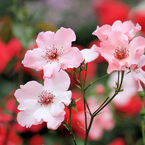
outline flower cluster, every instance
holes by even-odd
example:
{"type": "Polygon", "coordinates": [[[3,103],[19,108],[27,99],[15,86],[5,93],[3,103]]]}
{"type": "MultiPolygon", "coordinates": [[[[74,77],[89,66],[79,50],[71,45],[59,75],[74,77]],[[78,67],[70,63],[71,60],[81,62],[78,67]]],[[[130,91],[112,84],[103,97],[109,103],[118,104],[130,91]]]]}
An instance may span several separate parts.
{"type": "Polygon", "coordinates": [[[31,68],[39,71],[43,70],[44,74],[44,86],[39,83],[35,81],[31,81],[25,84],[20,86],[20,89],[16,90],[15,95],[16,98],[19,103],[18,109],[20,110],[17,117],[18,122],[23,126],[29,127],[39,124],[43,122],[47,122],[47,127],[50,129],[56,129],[60,126],[64,119],[65,111],[64,112],[65,105],[68,106],[71,102],[71,91],[67,91],[70,85],[70,79],[68,75],[64,70],[68,68],[76,68],[80,66],[84,62],[86,63],[98,57],[98,53],[94,52],[93,59],[89,57],[88,52],[89,54],[93,53],[93,48],[89,50],[86,49],[81,52],[77,47],[71,47],[72,43],[76,38],[75,33],[70,29],[61,27],[56,33],[48,31],[49,32],[40,32],[36,40],[38,47],[32,50],[28,50],[25,55],[24,59],[22,62],[25,67],[31,68]]]}
{"type": "MultiPolygon", "coordinates": [[[[74,70],[76,74],[77,68],[79,68],[80,74],[83,69],[83,65],[92,61],[96,59],[100,54],[108,61],[109,65],[107,72],[110,73],[114,71],[130,71],[137,82],[139,87],[139,90],[143,89],[145,82],[145,72],[143,68],[145,64],[144,47],[145,49],[145,38],[141,37],[142,36],[135,37],[136,33],[142,29],[139,24],[135,25],[130,21],[123,22],[119,21],[115,21],[111,27],[111,25],[104,25],[101,27],[98,26],[96,30],[93,34],[97,36],[101,42],[99,47],[94,45],[89,49],[84,49],[80,51],[77,47],[72,47],[72,42],[76,40],[76,36],[72,29],[66,28],[61,27],[56,33],[50,31],[44,32],[40,32],[37,37],[36,42],[38,47],[32,50],[28,50],[25,55],[24,59],[22,62],[25,67],[31,68],[37,71],[43,71],[44,73],[43,77],[44,81],[44,85],[43,85],[35,81],[28,82],[24,85],[20,85],[20,89],[16,90],[15,95],[16,98],[19,103],[18,109],[20,110],[17,117],[18,122],[23,126],[30,127],[33,125],[41,124],[42,122],[46,122],[48,128],[54,130],[58,128],[64,120],[65,114],[65,107],[70,105],[72,96],[72,92],[68,90],[70,86],[70,80],[67,69],[70,68],[75,68],[74,70]]],[[[101,130],[101,135],[104,129],[109,129],[113,127],[113,122],[110,114],[109,116],[105,115],[107,120],[104,123],[109,119],[110,124],[108,128],[104,128],[103,124],[100,130],[101,130]]],[[[81,84],[81,80],[75,80],[81,84]]],[[[99,138],[99,135],[92,138],[99,138]]],[[[97,118],[94,122],[98,122],[97,118]]],[[[83,117],[78,120],[82,122],[81,120],[83,117]]],[[[87,116],[88,120],[90,118],[87,116]]],[[[103,121],[100,119],[101,123],[103,121]]]]}
{"type": "Polygon", "coordinates": [[[133,76],[137,81],[138,82],[139,90],[141,90],[141,82],[144,86],[145,82],[145,72],[142,68],[145,64],[144,65],[145,59],[144,53],[145,49],[145,38],[141,36],[139,36],[135,37],[136,33],[140,31],[142,27],[138,24],[134,25],[131,21],[126,21],[122,23],[121,21],[116,21],[111,25],[104,25],[101,27],[98,26],[96,30],[93,33],[93,35],[97,36],[101,42],[100,43],[100,47],[96,47],[96,52],[100,53],[107,61],[109,64],[107,71],[107,73],[110,73],[114,71],[125,71],[128,69],[130,70],[133,76]]]}

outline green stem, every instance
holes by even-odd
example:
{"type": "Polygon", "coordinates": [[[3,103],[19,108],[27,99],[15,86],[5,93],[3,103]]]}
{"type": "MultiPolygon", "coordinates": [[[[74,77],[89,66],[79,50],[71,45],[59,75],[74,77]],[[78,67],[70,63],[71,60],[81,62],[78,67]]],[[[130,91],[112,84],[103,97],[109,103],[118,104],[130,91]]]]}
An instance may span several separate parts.
{"type": "MultiPolygon", "coordinates": [[[[143,141],[143,145],[145,145],[145,123],[144,119],[141,119],[142,132],[143,141]]],[[[143,117],[142,116],[142,118],[143,118],[143,117]]]]}
{"type": "MultiPolygon", "coordinates": [[[[95,116],[109,104],[114,98],[121,90],[121,88],[123,81],[124,76],[124,72],[123,70],[121,77],[121,81],[119,86],[117,87],[119,88],[116,88],[115,92],[111,98],[109,100],[109,96],[101,105],[93,114],[93,116],[95,116]]],[[[119,82],[118,81],[118,83],[119,83],[119,82]]]]}
{"type": "Polygon", "coordinates": [[[111,74],[105,74],[105,75],[90,83],[85,89],[86,90],[98,81],[99,81],[110,75],[111,74]]]}
{"type": "Polygon", "coordinates": [[[87,114],[86,107],[85,94],[85,90],[83,93],[84,105],[84,109],[85,121],[85,129],[87,132],[87,114]]]}
{"type": "MultiPolygon", "coordinates": [[[[85,73],[84,82],[83,87],[85,93],[86,90],[84,89],[86,85],[87,72],[88,67],[88,63],[86,64],[85,73]]],[[[86,104],[88,110],[90,115],[92,115],[92,114],[87,101],[85,95],[84,98],[84,104],[86,104]]]]}
{"type": "Polygon", "coordinates": [[[89,132],[91,128],[93,122],[94,116],[91,116],[91,118],[88,129],[87,129],[85,138],[84,145],[87,145],[87,143],[89,132]]]}
{"type": "Polygon", "coordinates": [[[118,71],[118,78],[117,85],[117,89],[119,87],[120,77],[120,71],[118,71]]]}
{"type": "Polygon", "coordinates": [[[86,64],[85,72],[84,83],[83,88],[85,88],[87,75],[88,64],[86,64]]]}
{"type": "Polygon", "coordinates": [[[80,82],[67,70],[64,70],[77,82],[80,86],[80,82]]]}
{"type": "MultiPolygon", "coordinates": [[[[86,106],[85,93],[84,86],[85,82],[85,78],[84,81],[84,82],[83,84],[81,73],[81,71],[79,71],[80,82],[81,84],[80,85],[82,94],[83,94],[84,108],[85,122],[85,130],[87,130],[87,117],[86,106]]],[[[86,74],[86,70],[85,73],[86,74]]],[[[85,75],[85,76],[86,76],[87,75],[85,75]]]]}
{"type": "Polygon", "coordinates": [[[72,108],[70,106],[69,110],[70,122],[70,126],[69,131],[73,140],[74,144],[77,145],[75,137],[72,130],[72,124],[71,120],[72,108]]]}
{"type": "MultiPolygon", "coordinates": [[[[121,87],[123,82],[124,75],[124,71],[123,71],[121,76],[121,80],[120,85],[118,81],[119,87],[118,85],[113,96],[109,99],[109,97],[105,99],[105,100],[96,111],[92,114],[90,124],[89,122],[89,126],[86,132],[85,140],[84,145],[87,145],[88,135],[92,125],[94,117],[108,105],[117,94],[121,91],[121,87]]],[[[118,74],[119,76],[119,73],[118,74]]],[[[119,79],[118,80],[119,82],[119,79]]]]}
{"type": "Polygon", "coordinates": [[[144,94],[140,94],[141,99],[142,103],[142,107],[140,113],[141,119],[141,123],[142,135],[143,141],[143,145],[145,145],[145,113],[144,100],[145,91],[141,93],[143,93],[144,94]]]}

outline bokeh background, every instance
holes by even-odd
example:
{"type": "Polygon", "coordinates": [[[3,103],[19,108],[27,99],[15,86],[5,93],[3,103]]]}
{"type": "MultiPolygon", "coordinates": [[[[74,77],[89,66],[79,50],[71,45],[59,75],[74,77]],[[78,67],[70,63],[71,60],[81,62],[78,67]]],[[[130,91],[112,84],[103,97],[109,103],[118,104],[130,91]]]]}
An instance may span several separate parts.
{"type": "MultiPolygon", "coordinates": [[[[80,50],[84,48],[89,48],[94,44],[99,46],[99,42],[96,37],[91,34],[96,29],[97,25],[111,24],[116,20],[126,21],[127,20],[131,20],[135,23],[139,23],[142,27],[140,35],[145,36],[145,1],[137,0],[0,0],[0,145],[74,145],[68,132],[63,125],[56,131],[47,130],[45,123],[41,125],[33,126],[28,129],[19,125],[16,120],[17,108],[17,103],[14,96],[15,89],[19,88],[19,85],[31,80],[35,80],[42,82],[42,72],[37,72],[28,68],[24,68],[21,62],[27,49],[32,49],[37,47],[35,40],[39,31],[56,31],[62,26],[68,28],[72,28],[75,32],[77,36],[77,40],[72,44],[79,48],[80,50]]],[[[103,115],[98,115],[93,125],[93,128],[90,133],[88,145],[142,145],[141,136],[140,114],[139,116],[141,105],[141,101],[137,93],[136,83],[131,76],[125,78],[123,86],[124,90],[112,103],[108,108],[101,113],[103,115]],[[107,113],[106,115],[102,113],[107,113]]],[[[113,86],[116,79],[116,74],[113,75],[104,79],[91,87],[87,93],[89,103],[98,105],[106,96],[111,95],[113,86]]],[[[76,136],[78,145],[83,145],[84,131],[83,132],[84,123],[82,115],[83,113],[81,99],[76,104],[77,112],[73,109],[72,124],[73,130],[76,136]]],[[[96,61],[89,63],[87,80],[88,82],[97,78],[105,74],[108,64],[100,55],[96,61]]],[[[75,82],[71,81],[71,88],[73,92],[73,98],[81,98],[81,93],[75,88],[75,82]]],[[[66,108],[66,122],[68,119],[68,111],[66,108]]],[[[83,71],[81,75],[85,75],[83,71]]]]}

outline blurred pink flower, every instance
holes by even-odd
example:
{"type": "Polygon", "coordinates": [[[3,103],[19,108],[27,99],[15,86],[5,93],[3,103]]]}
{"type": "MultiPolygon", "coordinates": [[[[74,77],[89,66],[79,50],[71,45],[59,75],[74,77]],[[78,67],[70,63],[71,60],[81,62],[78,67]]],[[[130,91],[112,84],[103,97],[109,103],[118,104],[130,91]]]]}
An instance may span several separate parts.
{"type": "Polygon", "coordinates": [[[20,110],[17,117],[18,123],[22,126],[31,127],[32,125],[36,125],[41,123],[43,122],[47,122],[47,127],[54,130],[58,128],[61,124],[64,119],[65,112],[64,109],[65,105],[69,105],[71,101],[71,91],[67,91],[70,85],[70,79],[66,72],[62,71],[55,73],[51,79],[48,79],[48,78],[44,80],[44,86],[35,81],[31,81],[25,84],[20,86],[20,89],[16,90],[15,95],[16,98],[19,103],[18,109],[20,110]]]}
{"type": "Polygon", "coordinates": [[[105,89],[104,85],[100,84],[97,84],[95,88],[95,90],[96,94],[100,95],[104,95],[105,91],[105,89]]]}
{"type": "MultiPolygon", "coordinates": [[[[94,120],[91,128],[89,134],[89,139],[92,140],[97,140],[101,139],[102,136],[104,131],[107,130],[111,130],[114,126],[114,122],[111,110],[110,110],[109,106],[108,106],[103,109],[103,110],[100,114],[96,116],[94,120]]],[[[92,113],[93,112],[99,107],[99,104],[97,103],[95,98],[91,97],[89,98],[88,99],[88,103],[92,113]]],[[[77,113],[76,117],[79,123],[80,121],[81,123],[81,127],[84,128],[85,128],[85,124],[84,120],[85,120],[84,116],[84,112],[82,111],[83,112],[78,112],[78,115],[77,113]]],[[[89,124],[89,122],[91,118],[89,114],[87,114],[88,126],[89,124]]]]}
{"type": "Polygon", "coordinates": [[[138,64],[137,65],[133,65],[130,67],[131,71],[132,74],[134,79],[137,81],[138,85],[138,91],[143,91],[143,88],[145,88],[145,70],[143,68],[145,65],[145,55],[144,55],[142,56],[141,56],[138,64]]]}
{"type": "Polygon", "coordinates": [[[43,69],[44,71],[44,76],[47,77],[51,77],[52,75],[55,71],[59,71],[61,69],[65,69],[70,68],[79,67],[79,66],[83,60],[81,53],[77,47],[71,47],[72,41],[75,41],[76,39],[75,33],[74,33],[72,29],[68,28],[68,29],[62,27],[55,33],[50,31],[44,32],[40,32],[36,40],[38,47],[37,49],[27,51],[27,52],[23,61],[21,62],[25,65],[24,66],[35,69],[35,70],[39,71],[43,69]]]}
{"type": "Polygon", "coordinates": [[[98,52],[108,61],[109,65],[107,71],[107,73],[110,73],[116,70],[120,71],[122,70],[126,70],[126,68],[138,63],[140,56],[144,54],[145,38],[140,36],[136,37],[137,38],[132,39],[139,30],[140,30],[140,26],[138,25],[134,26],[130,21],[124,22],[123,25],[120,21],[116,21],[112,26],[112,27],[108,25],[105,25],[100,28],[98,27],[96,31],[93,34],[97,36],[102,42],[100,43],[100,47],[97,47],[96,45],[96,51],[98,52]],[[128,29],[123,29],[124,27],[126,28],[126,26],[128,26],[127,28],[128,29]],[[132,40],[130,41],[131,38],[132,40]]]}
{"type": "MultiPolygon", "coordinates": [[[[90,130],[88,138],[90,139],[88,140],[99,140],[102,136],[104,131],[107,130],[111,130],[114,126],[114,124],[113,115],[109,106],[107,106],[103,111],[94,118],[94,121],[90,130]]],[[[76,103],[76,107],[78,111],[79,112],[72,110],[72,127],[74,131],[75,135],[81,138],[85,138],[85,130],[84,132],[85,125],[84,110],[82,94],[81,94],[77,92],[73,92],[72,97],[74,99],[79,99],[78,103],[77,101],[76,103]]],[[[97,103],[95,98],[93,97],[89,97],[88,99],[88,103],[90,107],[92,113],[99,107],[99,103],[97,103]]],[[[66,107],[66,120],[69,120],[69,111],[66,107]]],[[[87,115],[88,125],[91,119],[87,109],[87,115]]]]}

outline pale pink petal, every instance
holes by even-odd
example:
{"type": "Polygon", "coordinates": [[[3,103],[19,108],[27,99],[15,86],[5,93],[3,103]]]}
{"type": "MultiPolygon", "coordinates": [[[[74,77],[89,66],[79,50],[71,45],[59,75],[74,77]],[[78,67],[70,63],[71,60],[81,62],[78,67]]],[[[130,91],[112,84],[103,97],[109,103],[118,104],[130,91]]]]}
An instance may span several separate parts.
{"type": "Polygon", "coordinates": [[[110,32],[111,32],[111,26],[109,25],[104,25],[100,27],[98,25],[97,28],[93,33],[93,35],[97,36],[101,42],[102,41],[107,40],[110,32]]]}
{"type": "Polygon", "coordinates": [[[35,100],[33,101],[37,100],[39,95],[43,89],[43,86],[37,82],[35,81],[31,81],[29,82],[28,82],[24,85],[20,85],[20,89],[16,90],[15,94],[14,95],[19,103],[22,103],[26,100],[35,100]]]}
{"type": "Polygon", "coordinates": [[[99,55],[97,52],[95,52],[93,48],[97,46],[95,45],[93,45],[91,49],[85,49],[81,50],[81,53],[83,57],[84,61],[84,63],[88,63],[95,60],[99,55]]]}
{"type": "Polygon", "coordinates": [[[59,62],[61,63],[61,67],[64,69],[69,68],[76,68],[80,66],[80,65],[83,61],[83,57],[81,53],[77,47],[72,47],[67,50],[69,51],[67,51],[64,53],[63,53],[59,62]]]}
{"type": "Polygon", "coordinates": [[[50,108],[50,114],[54,117],[61,116],[59,115],[64,114],[64,108],[65,108],[64,104],[63,104],[59,102],[56,102],[52,104],[50,108]]]}
{"type": "Polygon", "coordinates": [[[115,21],[112,25],[112,30],[117,32],[121,32],[122,30],[123,25],[121,21],[119,20],[115,21]]]}
{"type": "Polygon", "coordinates": [[[139,63],[139,67],[141,67],[145,66],[145,55],[142,55],[140,58],[139,63]]]}
{"type": "Polygon", "coordinates": [[[76,38],[75,34],[73,30],[69,28],[64,28],[62,27],[56,32],[55,37],[55,43],[58,48],[63,48],[64,49],[71,46],[72,42],[76,40],[76,38]]]}
{"type": "Polygon", "coordinates": [[[138,91],[143,91],[143,87],[145,87],[145,72],[142,68],[144,65],[145,67],[145,55],[142,55],[140,58],[139,62],[137,67],[133,68],[132,66],[130,67],[133,78],[137,81],[138,87],[138,91]]]}
{"type": "MultiPolygon", "coordinates": [[[[38,101],[37,99],[25,99],[21,102],[20,103],[18,106],[18,110],[24,110],[36,108],[39,106],[38,101]]],[[[36,98],[37,98],[37,97],[36,96],[36,98]]]]}
{"type": "Polygon", "coordinates": [[[103,134],[103,130],[101,126],[99,125],[97,121],[96,122],[94,121],[90,130],[89,134],[89,138],[92,140],[97,140],[101,139],[101,138],[103,134]]]}
{"type": "Polygon", "coordinates": [[[46,88],[48,90],[60,90],[64,91],[68,90],[68,89],[70,85],[70,79],[68,75],[65,71],[61,70],[58,72],[53,73],[53,76],[50,78],[45,78],[44,83],[44,88],[46,88]]]}
{"type": "Polygon", "coordinates": [[[36,42],[39,48],[44,49],[48,48],[54,45],[54,39],[55,33],[50,31],[46,31],[48,32],[40,32],[37,37],[36,42]]]}
{"type": "Polygon", "coordinates": [[[116,47],[110,43],[111,42],[107,40],[105,41],[104,41],[100,43],[100,47],[98,47],[96,48],[96,52],[99,52],[101,55],[102,56],[108,61],[112,61],[110,60],[114,59],[114,54],[116,47]]]}
{"type": "Polygon", "coordinates": [[[103,129],[108,130],[112,129],[114,127],[114,123],[113,116],[111,110],[109,106],[107,106],[107,107],[103,109],[101,113],[100,112],[99,116],[98,120],[99,118],[99,123],[102,127],[103,129]]]}
{"type": "Polygon", "coordinates": [[[43,121],[41,122],[45,121],[43,122],[48,122],[49,120],[49,118],[51,118],[50,110],[50,106],[51,105],[47,106],[42,105],[41,107],[36,110],[34,114],[34,118],[39,122],[43,121]]]}
{"type": "Polygon", "coordinates": [[[59,92],[58,91],[56,92],[55,93],[56,97],[56,101],[59,102],[60,102],[66,105],[67,107],[71,102],[72,92],[70,91],[65,91],[61,92],[63,91],[59,92]]]}
{"type": "Polygon", "coordinates": [[[42,70],[43,66],[47,63],[46,59],[44,59],[45,52],[41,49],[38,48],[33,50],[28,50],[25,55],[24,60],[22,62],[24,66],[30,68],[34,69],[38,71],[42,70]]]}
{"type": "Polygon", "coordinates": [[[31,125],[36,125],[41,123],[41,122],[36,120],[33,115],[34,114],[34,110],[27,110],[25,111],[19,112],[17,116],[17,120],[20,125],[24,127],[24,126],[29,127],[33,126],[31,125]]]}
{"type": "Polygon", "coordinates": [[[138,24],[136,24],[136,26],[130,21],[126,21],[122,23],[121,21],[115,21],[112,26],[112,31],[120,32],[126,35],[130,41],[134,36],[135,36],[137,32],[141,30],[141,26],[138,24]]]}
{"type": "Polygon", "coordinates": [[[126,65],[124,64],[125,65],[121,65],[116,61],[114,60],[113,62],[113,60],[109,62],[109,67],[108,65],[107,73],[110,73],[117,70],[119,71],[126,70],[126,65]]]}
{"type": "Polygon", "coordinates": [[[64,120],[64,114],[65,114],[65,113],[60,116],[56,118],[52,117],[52,119],[51,117],[48,123],[47,121],[47,128],[50,129],[55,130],[61,125],[64,120]]]}
{"type": "Polygon", "coordinates": [[[47,77],[49,78],[52,77],[52,76],[54,73],[59,71],[60,69],[60,64],[58,63],[53,62],[55,63],[48,63],[43,67],[44,71],[44,77],[48,78],[47,77]]]}
{"type": "Polygon", "coordinates": [[[118,47],[121,48],[126,48],[128,45],[128,37],[120,32],[118,32],[112,31],[110,34],[109,39],[110,43],[112,43],[112,45],[116,46],[117,49],[118,47]]]}
{"type": "Polygon", "coordinates": [[[45,106],[42,107],[35,112],[34,116],[37,120],[38,122],[41,121],[47,122],[47,127],[50,129],[54,130],[58,128],[61,124],[64,119],[65,112],[62,112],[61,115],[57,116],[58,117],[53,117],[50,112],[50,107],[43,107],[45,106]]]}
{"type": "Polygon", "coordinates": [[[130,21],[125,21],[123,24],[123,25],[122,29],[123,27],[122,31],[128,36],[129,40],[130,40],[135,36],[137,32],[141,30],[141,26],[138,24],[136,24],[136,26],[130,21]]]}
{"type": "Polygon", "coordinates": [[[130,42],[129,47],[130,54],[129,54],[131,58],[130,59],[129,61],[130,65],[133,64],[138,64],[140,57],[144,54],[145,48],[145,38],[140,36],[139,36],[135,38],[130,42]]]}

